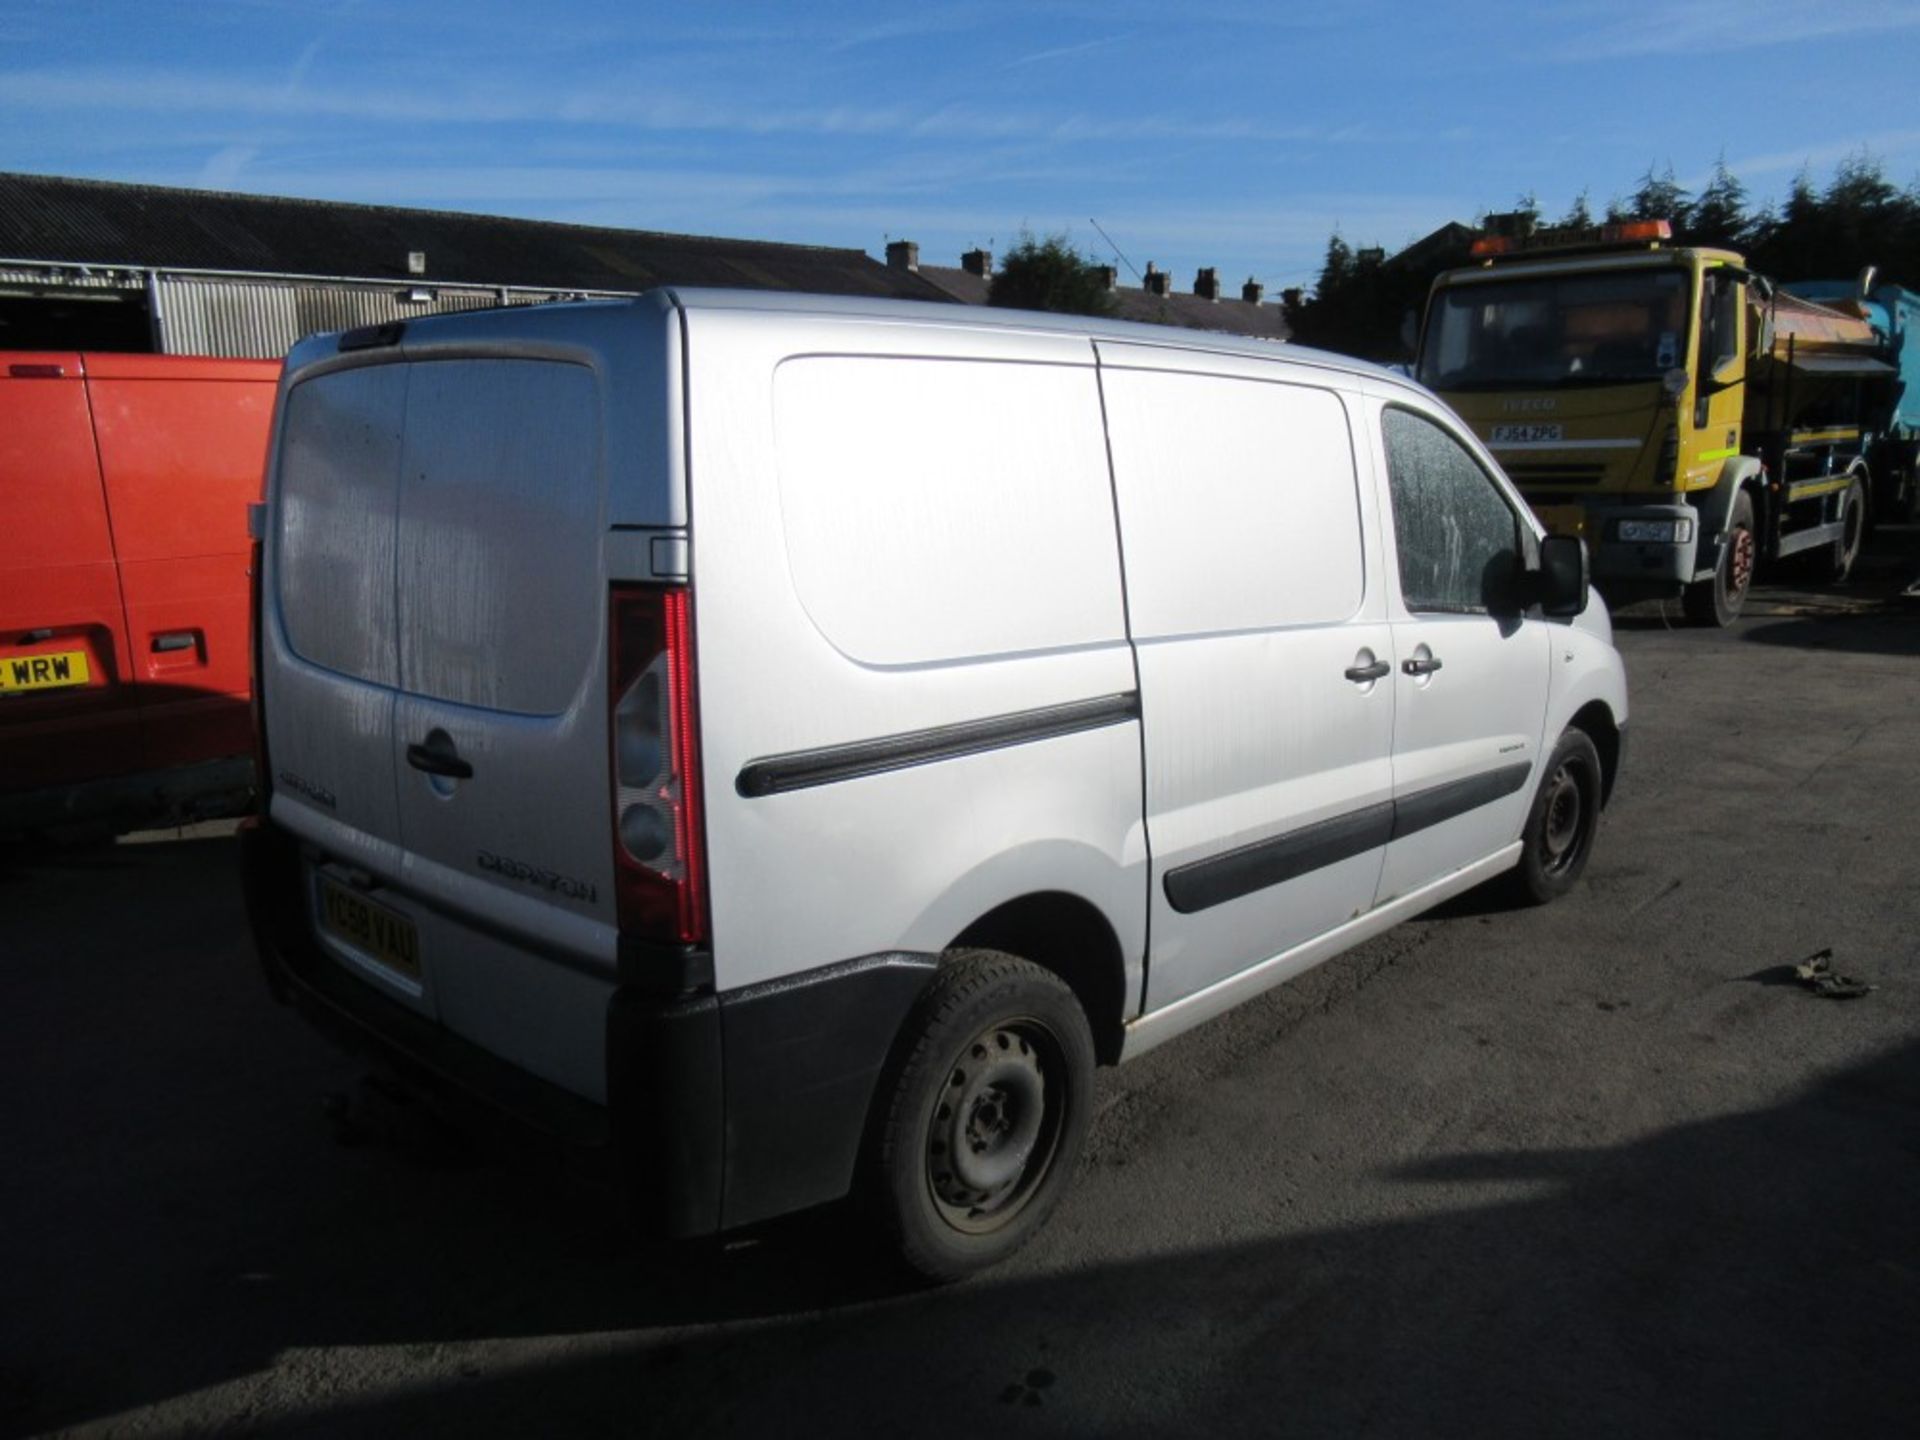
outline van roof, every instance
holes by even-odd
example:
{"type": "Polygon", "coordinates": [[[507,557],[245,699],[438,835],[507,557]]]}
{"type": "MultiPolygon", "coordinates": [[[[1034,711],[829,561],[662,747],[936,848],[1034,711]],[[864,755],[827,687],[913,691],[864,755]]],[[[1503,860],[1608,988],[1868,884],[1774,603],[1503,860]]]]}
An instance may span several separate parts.
{"type": "MultiPolygon", "coordinates": [[[[420,316],[403,322],[406,335],[428,342],[474,338],[476,324],[524,334],[538,331],[542,316],[658,309],[664,304],[687,313],[723,311],[883,320],[957,329],[1000,330],[1105,339],[1216,354],[1231,354],[1321,368],[1355,377],[1367,377],[1425,394],[1418,381],[1369,361],[1294,344],[1154,324],[1017,309],[792,292],[690,287],[660,287],[631,298],[572,301],[420,316]]],[[[331,362],[341,349],[337,332],[306,336],[288,355],[288,375],[295,378],[312,362],[331,362]]]]}
{"type": "Polygon", "coordinates": [[[902,319],[954,328],[999,329],[1077,335],[1319,365],[1406,385],[1406,378],[1370,361],[1284,342],[1144,323],[1028,310],[789,292],[762,292],[718,288],[666,287],[664,292],[683,310],[730,310],[853,318],[902,319]]]}

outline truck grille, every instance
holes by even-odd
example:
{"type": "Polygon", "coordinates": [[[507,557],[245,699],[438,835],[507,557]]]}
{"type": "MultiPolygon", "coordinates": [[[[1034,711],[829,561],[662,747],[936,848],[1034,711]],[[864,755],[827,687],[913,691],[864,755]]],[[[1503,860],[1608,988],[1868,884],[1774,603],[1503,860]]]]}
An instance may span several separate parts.
{"type": "Polygon", "coordinates": [[[1556,486],[1597,484],[1604,478],[1606,467],[1600,463],[1570,464],[1540,463],[1506,463],[1504,467],[1508,475],[1516,484],[1526,487],[1541,485],[1556,486]]]}

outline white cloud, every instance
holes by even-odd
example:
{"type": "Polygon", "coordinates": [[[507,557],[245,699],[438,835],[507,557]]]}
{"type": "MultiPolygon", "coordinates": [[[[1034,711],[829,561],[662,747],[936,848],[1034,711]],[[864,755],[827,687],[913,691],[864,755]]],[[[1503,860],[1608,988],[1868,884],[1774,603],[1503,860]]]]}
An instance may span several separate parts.
{"type": "Polygon", "coordinates": [[[1014,69],[1107,48],[1131,38],[1136,32],[1129,31],[1075,44],[1046,49],[1020,56],[1006,63],[1003,68],[1014,69]]]}
{"type": "Polygon", "coordinates": [[[1864,153],[1879,159],[1897,159],[1920,151],[1920,130],[1899,130],[1817,143],[1794,149],[1786,149],[1729,160],[1727,166],[1730,172],[1744,181],[1748,176],[1762,176],[1799,171],[1805,165],[1817,172],[1848,158],[1864,153]]]}
{"type": "Polygon", "coordinates": [[[1659,0],[1643,6],[1624,7],[1616,1],[1575,13],[1593,16],[1598,23],[1553,48],[1552,58],[1577,61],[1608,60],[1654,55],[1695,56],[1787,44],[1801,44],[1920,27],[1920,7],[1883,0],[1673,0],[1659,0]]]}
{"type": "Polygon", "coordinates": [[[217,190],[232,190],[238,185],[246,168],[257,156],[260,150],[254,145],[227,145],[209,157],[193,181],[194,188],[217,190]]]}
{"type": "Polygon", "coordinates": [[[1244,116],[1194,117],[1172,113],[1117,117],[1099,114],[1004,111],[959,104],[929,109],[851,104],[812,108],[719,102],[621,89],[529,93],[470,79],[465,89],[422,92],[402,87],[335,87],[262,83],[220,75],[134,68],[0,71],[0,109],[117,111],[170,115],[214,113],[283,118],[300,116],[424,124],[493,124],[541,120],[583,125],[620,125],[660,132],[1020,140],[1073,144],[1155,141],[1426,143],[1433,135],[1383,132],[1364,125],[1286,124],[1244,116]]]}

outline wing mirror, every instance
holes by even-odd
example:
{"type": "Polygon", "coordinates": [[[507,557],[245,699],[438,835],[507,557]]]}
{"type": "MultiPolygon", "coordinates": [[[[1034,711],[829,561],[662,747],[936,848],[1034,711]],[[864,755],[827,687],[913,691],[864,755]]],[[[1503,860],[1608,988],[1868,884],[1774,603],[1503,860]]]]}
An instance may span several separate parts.
{"type": "Polygon", "coordinates": [[[1590,582],[1587,549],[1583,538],[1572,536],[1549,535],[1541,541],[1537,593],[1543,613],[1551,618],[1571,618],[1583,612],[1588,605],[1590,582]]]}

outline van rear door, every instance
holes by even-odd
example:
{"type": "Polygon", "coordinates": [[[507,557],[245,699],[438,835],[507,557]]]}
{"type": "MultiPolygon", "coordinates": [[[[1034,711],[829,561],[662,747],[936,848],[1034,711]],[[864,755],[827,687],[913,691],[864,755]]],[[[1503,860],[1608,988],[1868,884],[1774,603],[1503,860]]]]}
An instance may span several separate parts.
{"type": "Polygon", "coordinates": [[[277,522],[266,564],[261,666],[273,819],[369,872],[398,872],[400,851],[393,757],[393,708],[398,679],[394,582],[395,527],[408,377],[403,365],[385,364],[328,370],[302,377],[283,397],[272,501],[277,522]]]}
{"type": "Polygon", "coordinates": [[[410,327],[405,342],[292,363],[274,482],[279,568],[268,567],[289,653],[263,663],[274,818],[311,841],[310,899],[321,945],[349,970],[496,1055],[593,1100],[604,1096],[604,1023],[617,946],[605,667],[609,583],[601,545],[608,528],[601,338],[618,350],[631,316],[559,306],[547,314],[496,313],[410,327]]]}
{"type": "Polygon", "coordinates": [[[412,364],[398,519],[399,685],[391,753],[408,888],[433,905],[417,916],[422,955],[442,1023],[540,1074],[596,1098],[604,1086],[600,981],[612,973],[615,909],[604,668],[608,598],[600,542],[604,527],[597,376],[585,363],[507,357],[428,359],[412,364]]]}
{"type": "Polygon", "coordinates": [[[125,616],[79,355],[13,352],[0,357],[0,793],[48,787],[141,769],[138,720],[128,674],[125,616]]]}
{"type": "Polygon", "coordinates": [[[150,769],[244,755],[249,749],[246,506],[259,498],[279,362],[148,355],[88,355],[86,365],[103,481],[111,514],[132,646],[131,669],[140,690],[150,769]]]}

